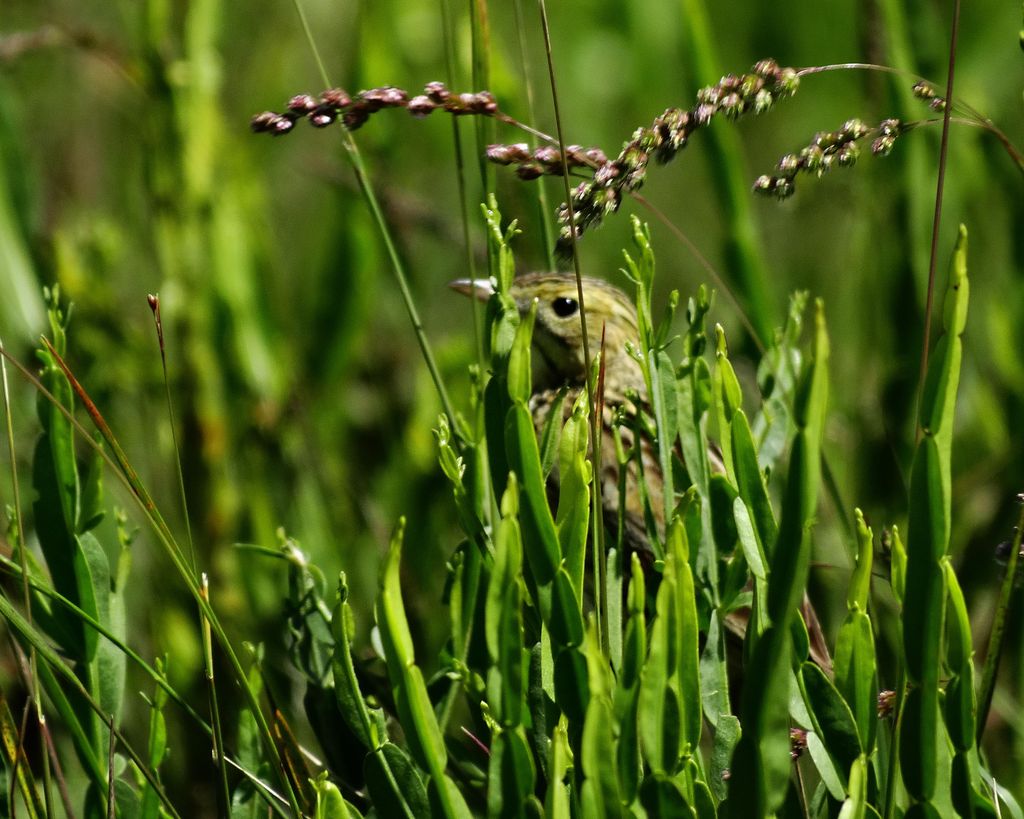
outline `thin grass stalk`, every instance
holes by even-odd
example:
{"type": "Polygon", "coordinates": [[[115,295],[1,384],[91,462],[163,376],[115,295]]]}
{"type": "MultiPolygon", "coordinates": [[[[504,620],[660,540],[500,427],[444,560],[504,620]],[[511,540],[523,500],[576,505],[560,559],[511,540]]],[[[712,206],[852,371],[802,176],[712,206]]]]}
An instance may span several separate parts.
{"type": "Polygon", "coordinates": [[[107,815],[108,819],[115,819],[116,815],[115,778],[114,773],[115,751],[116,747],[115,736],[112,731],[108,736],[108,756],[107,763],[109,774],[108,779],[107,802],[107,815]]]}
{"type": "MultiPolygon", "coordinates": [[[[465,158],[462,145],[460,124],[458,117],[451,117],[454,162],[461,224],[466,265],[470,281],[476,281],[476,263],[472,247],[467,188],[465,174],[465,158]]],[[[450,5],[450,0],[441,0],[443,47],[448,87],[458,87],[455,67],[455,45],[450,5]]],[[[472,319],[472,330],[477,360],[480,367],[484,368],[484,349],[481,328],[481,307],[480,300],[474,297],[469,300],[472,319]]]]}
{"type": "MultiPolygon", "coordinates": [[[[709,128],[706,135],[712,156],[711,164],[726,216],[731,250],[735,257],[736,270],[757,336],[763,345],[770,342],[776,321],[767,288],[767,274],[761,256],[750,205],[750,186],[742,170],[742,152],[736,131],[732,128],[709,128]]],[[[682,5],[686,24],[684,29],[689,47],[683,50],[690,60],[689,69],[694,80],[702,86],[716,82],[718,61],[703,0],[683,0],[682,5]]]]}
{"type": "Polygon", "coordinates": [[[976,743],[980,747],[993,697],[999,664],[1004,647],[1006,634],[1005,626],[1016,582],[1018,561],[1024,532],[1024,504],[1021,510],[1012,544],[1012,548],[1001,587],[988,644],[978,698],[976,733],[976,743]]]}
{"type": "MultiPolygon", "coordinates": [[[[896,699],[892,715],[892,731],[889,752],[889,762],[885,787],[885,797],[883,819],[893,819],[896,803],[896,793],[899,780],[899,754],[900,732],[900,719],[904,704],[907,687],[906,671],[900,662],[896,691],[896,699]]],[[[902,634],[900,634],[900,643],[902,643],[902,634]]]]}
{"type": "MultiPolygon", "coordinates": [[[[81,401],[94,424],[112,450],[116,464],[127,480],[129,489],[143,504],[146,512],[156,524],[160,533],[169,539],[170,553],[177,567],[185,567],[185,557],[150,495],[143,485],[108,424],[67,364],[48,339],[44,337],[42,342],[70,382],[73,390],[81,401]]],[[[62,414],[72,419],[72,413],[61,406],[49,392],[44,391],[45,397],[61,407],[62,414]]],[[[196,578],[191,578],[193,588],[198,592],[198,586],[196,578]]]]}
{"type": "MultiPolygon", "coordinates": [[[[514,0],[514,15],[523,87],[526,94],[528,120],[534,123],[538,122],[533,79],[528,53],[525,28],[525,18],[522,7],[522,0],[514,0]]],[[[537,199],[539,216],[548,269],[555,270],[556,264],[554,256],[555,238],[550,217],[550,212],[545,180],[538,180],[537,191],[537,199]]],[[[537,137],[531,133],[531,147],[537,147],[537,137]]]]}
{"type": "Polygon", "coordinates": [[[251,772],[230,758],[226,758],[226,762],[251,784],[263,797],[269,809],[273,811],[274,815],[281,817],[286,817],[283,806],[289,805],[287,799],[275,791],[251,772]]]}
{"type": "MultiPolygon", "coordinates": [[[[0,354],[0,374],[2,378],[3,399],[8,450],[11,464],[12,495],[18,538],[19,555],[21,564],[23,601],[29,624],[33,625],[28,567],[24,525],[17,470],[17,465],[8,379],[5,356],[0,354]]],[[[29,671],[33,703],[35,707],[37,724],[41,731],[45,723],[45,717],[38,679],[36,654],[34,648],[30,648],[29,657],[29,671]]],[[[44,799],[48,816],[52,815],[53,809],[51,791],[50,770],[48,754],[43,753],[43,774],[44,799]]],[[[6,353],[2,339],[0,339],[0,353],[6,353]]]]}
{"type": "MultiPolygon", "coordinates": [[[[452,680],[447,691],[439,702],[435,709],[435,718],[442,734],[446,732],[451,715],[456,701],[463,688],[464,684],[463,677],[460,675],[452,680]]],[[[466,659],[465,655],[458,657],[459,663],[465,663],[466,659]]]]}
{"type": "MultiPolygon", "coordinates": [[[[468,0],[470,20],[472,64],[472,85],[474,89],[489,89],[491,85],[490,62],[490,27],[487,0],[468,0]]],[[[476,154],[478,161],[484,198],[494,190],[495,168],[486,158],[486,146],[493,141],[494,125],[491,117],[474,117],[477,148],[476,154]]]]}
{"type": "MultiPolygon", "coordinates": [[[[220,796],[223,800],[223,811],[230,814],[231,804],[230,790],[228,784],[225,746],[215,679],[210,623],[208,618],[202,617],[202,640],[205,671],[213,730],[212,733],[213,749],[219,773],[220,796]]],[[[203,572],[201,579],[201,596],[209,603],[209,586],[207,573],[203,572]]]]}
{"type": "MultiPolygon", "coordinates": [[[[112,744],[116,738],[125,753],[129,757],[158,795],[162,803],[173,817],[180,817],[160,783],[158,778],[138,752],[128,743],[127,739],[115,725],[115,718],[113,714],[108,715],[103,712],[98,703],[94,703],[89,697],[89,703],[104,722],[109,732],[112,744]]],[[[112,784],[114,779],[113,769],[111,765],[110,770],[110,779],[112,784]]]]}
{"type": "MultiPolygon", "coordinates": [[[[283,764],[272,733],[258,702],[244,683],[246,675],[225,631],[213,609],[203,597],[197,582],[189,570],[181,550],[151,497],[139,478],[109,426],[91,399],[65,362],[45,337],[43,343],[67,377],[73,389],[113,453],[118,471],[126,483],[127,487],[142,509],[191,594],[198,604],[204,617],[210,620],[210,625],[243,691],[248,707],[252,710],[271,761],[276,770],[283,771],[283,764]]],[[[67,409],[57,402],[53,395],[18,362],[18,367],[29,379],[85,436],[86,440],[92,440],[67,409]]],[[[289,781],[284,780],[290,804],[296,815],[302,813],[289,781]]]]}
{"type": "MultiPolygon", "coordinates": [[[[192,535],[179,447],[177,438],[167,365],[165,344],[158,295],[150,295],[148,301],[152,310],[160,351],[168,418],[170,424],[180,496],[193,575],[199,578],[195,547],[192,535]]],[[[204,662],[206,667],[205,676],[207,681],[209,708],[213,727],[214,753],[220,775],[219,783],[221,787],[220,795],[224,811],[229,811],[231,805],[224,759],[224,746],[218,699],[214,679],[209,621],[199,610],[204,662]]],[[[203,595],[208,598],[208,583],[205,573],[201,577],[203,595]]]]}
{"type": "Polygon", "coordinates": [[[592,360],[589,343],[581,268],[577,245],[576,222],[569,182],[569,171],[552,52],[550,31],[545,0],[537,0],[541,19],[559,153],[562,165],[562,177],[570,234],[570,245],[577,287],[584,357],[585,380],[591,423],[592,502],[591,523],[596,576],[602,581],[598,587],[597,622],[601,646],[606,655],[610,655],[610,649],[606,608],[600,605],[601,590],[604,586],[603,579],[607,575],[606,556],[604,545],[604,528],[601,499],[601,467],[602,419],[598,417],[594,386],[592,382],[592,360]]]}
{"type": "Polygon", "coordinates": [[[47,667],[69,681],[74,689],[85,701],[93,712],[101,719],[108,731],[114,735],[125,751],[160,797],[161,801],[172,816],[180,818],[180,816],[167,796],[158,779],[116,726],[114,716],[106,714],[84,684],[62,660],[60,656],[40,638],[37,633],[5,597],[0,596],[0,617],[7,621],[11,628],[23,636],[38,652],[47,667]]]}
{"type": "Polygon", "coordinates": [[[410,291],[404,267],[376,196],[373,190],[360,152],[351,134],[344,130],[344,141],[365,200],[378,227],[393,269],[399,289],[422,354],[433,381],[444,411],[451,421],[454,429],[460,426],[449,397],[410,291]]]}
{"type": "MultiPolygon", "coordinates": [[[[17,737],[14,765],[8,779],[13,782],[20,781],[19,777],[22,773],[20,766],[22,759],[27,731],[27,722],[32,709],[32,703],[30,699],[26,702],[18,732],[17,737]]],[[[7,812],[9,816],[15,816],[15,788],[9,787],[7,795],[7,812]]],[[[8,639],[12,644],[12,650],[14,641],[13,635],[8,634],[8,639]]]]}
{"type": "MultiPolygon", "coordinates": [[[[381,235],[406,309],[424,360],[433,381],[444,411],[454,428],[458,429],[458,421],[424,330],[409,287],[405,270],[377,198],[370,183],[368,174],[357,144],[349,131],[342,127],[343,143],[348,153],[361,192],[381,235]]],[[[300,0],[293,0],[293,5],[297,12],[307,40],[319,69],[325,87],[332,87],[329,77],[300,0]]]]}
{"type": "MultiPolygon", "coordinates": [[[[597,559],[596,555],[593,561],[594,571],[595,595],[599,620],[603,616],[604,622],[601,626],[599,634],[602,638],[602,647],[607,658],[612,657],[610,626],[611,621],[609,607],[607,554],[603,542],[600,546],[602,559],[597,559]]],[[[603,432],[603,427],[606,365],[605,352],[605,327],[602,326],[596,396],[593,417],[599,419],[597,428],[603,432]]],[[[596,497],[592,506],[591,513],[597,520],[597,524],[603,533],[605,527],[600,498],[596,497]]],[[[593,438],[595,449],[603,444],[601,438],[593,438]]],[[[594,486],[600,485],[600,479],[596,477],[593,481],[594,486]]],[[[595,470],[599,465],[599,460],[593,462],[595,470]]],[[[591,430],[592,437],[595,426],[592,423],[591,430]]],[[[619,502],[619,508],[623,507],[625,503],[619,502]]],[[[621,629],[617,638],[621,640],[621,629]]],[[[619,497],[626,498],[625,493],[619,497]]]]}
{"type": "MultiPolygon", "coordinates": [[[[25,549],[25,540],[24,527],[17,470],[17,466],[8,378],[5,358],[0,357],[0,375],[2,379],[3,399],[8,450],[10,459],[13,503],[18,540],[19,555],[22,572],[22,580],[23,602],[26,608],[26,616],[32,625],[30,590],[28,578],[27,555],[25,549]]],[[[4,350],[3,343],[0,339],[0,351],[4,350]]],[[[34,689],[33,693],[36,697],[39,691],[34,689]]]]}
{"type": "Polygon", "coordinates": [[[159,535],[171,538],[172,558],[177,562],[184,559],[170,532],[145,489],[139,482],[138,478],[102,416],[64,361],[57,353],[45,337],[43,342],[67,375],[76,393],[84,403],[91,419],[104,438],[114,451],[114,455],[109,454],[94,440],[86,429],[26,367],[0,347],[0,357],[10,362],[33,387],[40,394],[60,411],[93,450],[100,455],[129,492],[139,504],[159,535]]]}
{"type": "MultiPolygon", "coordinates": [[[[34,780],[25,749],[25,739],[27,735],[29,718],[33,713],[35,706],[32,695],[28,696],[24,706],[21,723],[18,728],[13,746],[13,763],[7,776],[8,787],[6,797],[7,815],[12,817],[16,815],[16,796],[19,790],[30,819],[51,814],[52,807],[40,802],[40,797],[34,785],[34,780]]],[[[13,715],[10,710],[8,701],[0,689],[0,707],[2,707],[2,724],[0,728],[3,732],[4,757],[9,757],[13,724],[13,715]]],[[[12,653],[17,657],[18,648],[13,634],[8,633],[8,640],[12,647],[12,653]]],[[[24,661],[18,667],[24,673],[24,661]]]]}
{"type": "MultiPolygon", "coordinates": [[[[925,192],[929,186],[930,180],[926,164],[925,146],[913,141],[907,146],[906,175],[903,187],[907,197],[906,232],[909,237],[910,252],[906,254],[908,267],[914,276],[915,282],[919,285],[926,281],[924,262],[926,247],[924,228],[928,206],[925,192]]],[[[915,61],[908,29],[910,24],[907,18],[906,5],[899,0],[880,0],[879,5],[886,34],[886,43],[888,48],[887,61],[893,65],[896,71],[916,76],[913,68],[915,61]]],[[[914,98],[909,84],[897,83],[895,94],[904,117],[919,109],[919,102],[914,98]]]]}
{"type": "MultiPolygon", "coordinates": [[[[48,723],[44,721],[39,727],[40,735],[45,748],[49,749],[47,756],[47,763],[52,767],[54,780],[57,784],[67,816],[74,816],[74,812],[68,792],[66,782],[56,750],[48,727],[48,723]]],[[[8,629],[8,638],[12,647],[12,655],[15,659],[19,676],[26,688],[29,688],[27,658],[22,647],[15,638],[13,633],[8,629]]],[[[32,707],[32,703],[27,700],[26,705],[27,709],[32,707]]]]}
{"type": "Polygon", "coordinates": [[[165,345],[160,307],[159,294],[148,295],[148,302],[153,314],[155,330],[157,335],[160,352],[167,410],[174,453],[179,494],[193,574],[198,578],[199,574],[195,547],[191,528],[180,449],[176,428],[167,364],[165,345]]]}
{"type": "MultiPolygon", "coordinates": [[[[930,340],[931,317],[934,298],[934,292],[945,177],[947,163],[950,122],[952,104],[946,104],[943,109],[943,125],[941,135],[929,260],[926,303],[924,317],[923,341],[919,374],[918,405],[920,403],[927,371],[930,340]]],[[[945,100],[953,101],[954,82],[960,10],[960,0],[953,0],[953,16],[951,28],[946,91],[945,100]]]]}
{"type": "Polygon", "coordinates": [[[801,763],[802,757],[796,760],[794,767],[798,800],[802,814],[807,819],[811,819],[811,812],[806,798],[804,777],[801,763]]]}
{"type": "Polygon", "coordinates": [[[45,724],[43,724],[41,734],[46,746],[45,756],[46,754],[49,764],[53,767],[56,772],[55,780],[66,812],[69,817],[74,816],[70,794],[67,789],[67,785],[60,768],[60,763],[56,748],[53,742],[53,738],[45,724]]]}
{"type": "MultiPolygon", "coordinates": [[[[98,621],[74,603],[44,584],[29,577],[29,581],[33,590],[59,603],[73,613],[79,619],[118,648],[155,682],[164,692],[192,718],[202,730],[209,735],[211,728],[202,718],[161,675],[138,654],[98,621]]],[[[21,576],[22,571],[19,566],[6,558],[0,557],[0,570],[21,576]]]]}
{"type": "MultiPolygon", "coordinates": [[[[180,497],[193,576],[201,580],[201,590],[204,597],[209,600],[208,578],[205,572],[200,577],[190,522],[181,457],[178,442],[167,365],[165,342],[158,295],[150,295],[148,299],[153,315],[160,351],[167,409],[172,438],[180,497]]],[[[225,759],[225,749],[218,697],[215,684],[212,648],[209,620],[199,611],[209,706],[213,729],[214,753],[219,773],[220,794],[224,812],[230,812],[231,801],[225,759]]]]}
{"type": "MultiPolygon", "coordinates": [[[[81,712],[77,702],[73,704],[50,666],[45,661],[37,665],[37,673],[42,687],[50,702],[50,708],[56,717],[65,721],[66,733],[91,787],[100,795],[105,791],[109,773],[98,753],[104,722],[94,711],[81,712]]],[[[38,654],[48,659],[56,655],[46,635],[32,627],[26,625],[24,629],[18,629],[18,622],[11,621],[14,629],[11,634],[12,655],[18,659],[18,672],[26,689],[31,688],[27,658],[13,636],[20,632],[29,645],[36,648],[38,654]]],[[[87,665],[77,663],[73,672],[79,679],[81,685],[91,691],[96,691],[95,681],[87,665]]],[[[13,603],[6,598],[0,598],[7,605],[14,609],[13,603]]],[[[107,745],[103,742],[104,751],[107,745]]]]}

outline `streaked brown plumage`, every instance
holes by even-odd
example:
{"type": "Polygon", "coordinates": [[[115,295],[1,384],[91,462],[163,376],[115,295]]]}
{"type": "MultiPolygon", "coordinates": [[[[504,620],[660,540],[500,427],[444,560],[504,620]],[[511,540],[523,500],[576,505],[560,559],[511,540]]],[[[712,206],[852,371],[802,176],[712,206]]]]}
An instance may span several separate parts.
{"type": "MultiPolygon", "coordinates": [[[[539,435],[545,426],[559,389],[569,387],[562,413],[567,417],[578,396],[585,388],[585,365],[575,277],[567,274],[536,273],[516,278],[511,291],[521,313],[526,313],[535,298],[538,303],[533,335],[534,381],[530,409],[539,435]]],[[[622,410],[631,415],[636,406],[627,399],[627,392],[634,392],[642,406],[647,401],[646,389],[640,364],[625,350],[628,342],[639,348],[636,309],[624,292],[600,279],[584,277],[583,282],[591,356],[602,355],[604,360],[601,465],[601,498],[606,520],[613,532],[620,505],[619,474],[612,429],[616,412],[622,410]]],[[[650,555],[637,464],[632,459],[627,468],[624,514],[624,537],[627,547],[650,555]]],[[[645,438],[640,441],[646,485],[653,497],[661,497],[661,473],[650,441],[645,438]]],[[[627,425],[619,425],[619,434],[627,451],[634,446],[633,430],[627,425]]],[[[652,510],[659,527],[664,523],[661,504],[654,503],[652,510]]]]}
{"type": "MultiPolygon", "coordinates": [[[[559,390],[569,388],[562,413],[567,417],[584,386],[586,373],[576,279],[571,273],[535,273],[517,277],[509,291],[522,315],[537,301],[537,312],[533,335],[533,395],[529,406],[539,435],[543,430],[559,390]]],[[[626,351],[627,342],[640,347],[635,305],[622,290],[602,280],[584,276],[583,288],[591,356],[601,352],[604,364],[601,464],[601,493],[606,522],[613,528],[619,512],[619,477],[612,427],[616,411],[632,415],[638,407],[626,397],[632,391],[643,409],[647,403],[646,389],[640,364],[626,351]]],[[[628,547],[650,556],[638,467],[633,458],[627,466],[624,539],[628,547]]],[[[661,468],[651,442],[644,435],[639,443],[644,482],[652,498],[660,498],[662,490],[661,468]]],[[[832,664],[818,620],[808,600],[804,599],[803,614],[811,636],[812,658],[828,671],[832,664]]],[[[485,299],[493,292],[489,282],[461,280],[452,283],[453,289],[485,299]]],[[[746,626],[746,617],[733,612],[727,619],[732,630],[742,634],[746,626]]],[[[629,424],[618,426],[624,446],[629,450],[636,443],[629,424]]],[[[659,531],[663,530],[664,518],[662,504],[655,502],[649,506],[659,531]]],[[[725,470],[716,449],[708,450],[713,471],[725,470]]]]}
{"type": "MultiPolygon", "coordinates": [[[[585,386],[585,362],[576,281],[573,275],[558,273],[535,273],[517,277],[509,291],[522,315],[529,310],[534,300],[538,302],[533,334],[533,393],[530,406],[538,436],[543,430],[561,389],[568,388],[562,408],[564,421],[585,386]]],[[[612,430],[615,413],[621,409],[631,414],[636,407],[626,398],[629,391],[635,392],[641,404],[646,403],[646,389],[640,365],[626,350],[627,341],[639,347],[636,308],[622,290],[602,280],[584,276],[583,283],[591,356],[604,355],[603,408],[603,429],[601,453],[601,496],[607,524],[614,530],[619,508],[619,473],[612,430]]],[[[628,467],[624,513],[624,540],[629,548],[650,556],[637,464],[632,459],[628,467]]],[[[645,482],[653,497],[661,497],[661,473],[649,439],[640,440],[645,482]]],[[[453,288],[468,295],[475,293],[478,298],[486,298],[492,293],[490,282],[461,280],[451,284],[453,288]]],[[[632,428],[623,424],[618,429],[624,446],[628,451],[634,444],[632,428]]],[[[660,528],[663,523],[662,506],[656,502],[651,509],[660,528]]],[[[557,490],[557,466],[552,482],[557,490]]]]}

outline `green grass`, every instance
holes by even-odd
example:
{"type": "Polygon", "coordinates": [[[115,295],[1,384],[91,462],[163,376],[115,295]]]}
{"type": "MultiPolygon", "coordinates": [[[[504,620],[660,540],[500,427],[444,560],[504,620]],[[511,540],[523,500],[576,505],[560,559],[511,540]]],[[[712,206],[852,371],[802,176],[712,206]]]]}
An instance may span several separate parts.
{"type": "MultiPolygon", "coordinates": [[[[477,383],[468,374],[487,328],[445,284],[495,259],[477,206],[491,192],[523,231],[513,244],[519,272],[549,267],[561,179],[525,183],[479,160],[485,143],[530,141],[529,135],[490,120],[382,111],[352,135],[380,217],[369,206],[346,134],[299,126],[282,141],[248,133],[249,116],[326,85],[298,16],[290,4],[109,4],[13,1],[0,26],[0,339],[15,358],[37,370],[38,335],[48,333],[43,287],[59,285],[63,309],[74,302],[63,356],[103,415],[167,525],[155,529],[109,464],[103,473],[105,518],[91,530],[112,574],[130,553],[123,593],[126,644],[151,664],[160,657],[169,688],[202,717],[203,725],[171,701],[163,707],[171,753],[159,769],[164,789],[181,815],[215,814],[224,788],[210,760],[208,688],[178,472],[180,462],[198,565],[210,578],[208,619],[224,634],[213,661],[226,747],[254,772],[265,755],[224,646],[230,644],[249,673],[243,641],[262,645],[260,687],[339,782],[349,781],[302,702],[308,681],[326,673],[333,643],[322,608],[291,610],[309,583],[330,610],[338,571],[346,573],[357,657],[366,658],[379,572],[396,520],[407,519],[401,578],[405,617],[432,696],[457,738],[474,690],[445,694],[431,679],[450,633],[443,599],[451,556],[466,533],[438,463],[435,437],[442,383],[454,416],[477,430],[477,383]],[[148,293],[161,296],[178,449],[173,444],[148,293]],[[279,559],[280,526],[316,569],[279,559]],[[294,650],[284,618],[288,613],[309,646],[294,650]],[[421,344],[410,321],[410,308],[423,324],[421,344]],[[120,536],[113,508],[128,511],[120,536]]],[[[651,165],[642,194],[657,212],[631,200],[578,243],[581,270],[623,284],[621,249],[633,247],[629,211],[649,222],[658,265],[653,297],[656,318],[673,288],[687,300],[705,282],[717,290],[703,331],[722,323],[747,415],[759,414],[768,369],[747,322],[769,346],[796,289],[823,300],[830,343],[828,412],[818,433],[835,490],[815,480],[809,587],[833,639],[851,618],[847,604],[856,542],[851,509],[859,507],[877,536],[896,524],[914,560],[916,412],[940,127],[922,127],[901,137],[888,158],[863,153],[855,168],[799,180],[797,195],[781,203],[750,194],[754,179],[819,132],[852,118],[921,120],[938,116],[908,93],[914,78],[848,69],[804,77],[796,97],[734,124],[720,117],[667,167],[651,165]]],[[[669,106],[691,106],[695,89],[770,56],[792,67],[870,60],[945,83],[949,8],[817,3],[700,5],[650,1],[551,4],[551,44],[566,142],[600,146],[610,155],[669,106]]],[[[1018,522],[1013,496],[1024,489],[1024,364],[1020,168],[990,133],[954,122],[939,242],[938,302],[959,222],[970,230],[971,298],[950,456],[948,550],[969,614],[978,680],[1003,574],[992,555],[1018,522]]],[[[351,91],[393,83],[416,94],[425,82],[442,78],[455,90],[491,89],[504,112],[547,133],[556,133],[539,14],[532,5],[383,3],[302,6],[330,81],[351,91]]],[[[1022,132],[1020,8],[991,4],[962,11],[955,97],[979,109],[1016,142],[1022,132]]],[[[1024,791],[1024,736],[1015,715],[1024,696],[1019,601],[1009,608],[1007,643],[982,749],[987,767],[1018,799],[1024,791]]],[[[102,720],[75,694],[62,713],[53,682],[44,704],[72,802],[82,816],[88,781],[100,801],[108,747],[102,720]]],[[[53,506],[34,507],[33,457],[41,432],[35,388],[9,368],[13,453],[4,449],[0,501],[13,508],[12,453],[26,538],[35,556],[53,506]]],[[[119,650],[95,666],[57,638],[80,681],[142,754],[155,680],[133,660],[118,682],[119,650]]],[[[896,688],[902,651],[885,555],[877,547],[869,605],[881,686],[896,688]]],[[[0,682],[15,727],[30,691],[7,641],[0,682]]],[[[103,611],[52,564],[39,578],[102,623],[103,611]]],[[[767,491],[784,522],[794,428],[767,491]]],[[[79,433],[63,472],[89,487],[89,440],[79,433]]],[[[470,485],[474,513],[498,528],[501,497],[484,494],[470,485]]],[[[25,590],[14,575],[4,584],[5,618],[14,632],[25,590]]],[[[54,631],[35,627],[37,663],[52,661],[54,631]]],[[[439,760],[410,741],[415,764],[435,774],[439,760]]],[[[561,748],[586,761],[571,721],[561,748]]],[[[2,552],[9,557],[18,535],[12,512],[2,552]]],[[[42,756],[31,741],[31,774],[43,780],[42,756]]],[[[963,671],[948,655],[942,688],[963,671]]],[[[55,604],[68,629],[90,630],[55,604]]],[[[487,652],[466,660],[474,670],[490,667],[487,652]]],[[[43,413],[64,430],[63,416],[43,402],[43,413]]],[[[228,769],[227,788],[237,794],[238,772],[228,769]]],[[[938,306],[931,339],[942,332],[938,306]]]]}

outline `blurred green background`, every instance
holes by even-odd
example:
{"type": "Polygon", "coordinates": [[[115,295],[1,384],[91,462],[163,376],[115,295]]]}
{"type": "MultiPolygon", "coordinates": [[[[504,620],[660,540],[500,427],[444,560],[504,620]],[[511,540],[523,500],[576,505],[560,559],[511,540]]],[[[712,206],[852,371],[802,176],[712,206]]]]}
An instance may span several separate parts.
{"type": "MultiPolygon", "coordinates": [[[[435,650],[446,559],[459,540],[449,489],[436,464],[432,431],[440,406],[412,333],[379,232],[367,213],[339,134],[299,125],[285,140],[250,134],[249,117],[325,87],[294,6],[288,2],[7,0],[0,15],[0,339],[24,363],[45,326],[41,287],[56,284],[74,305],[68,360],[109,421],[177,532],[184,531],[156,337],[145,295],[160,293],[192,530],[218,607],[241,640],[266,643],[276,695],[294,716],[301,695],[282,655],[284,566],[234,544],[276,545],[278,526],[297,539],[330,580],[344,566],[367,632],[378,562],[398,515],[409,517],[405,567],[410,610],[426,650],[435,650]]],[[[790,292],[802,288],[824,299],[834,351],[826,451],[846,507],[860,505],[875,528],[904,522],[939,135],[934,124],[901,138],[889,159],[862,158],[855,169],[798,181],[798,193],[785,203],[745,196],[732,216],[721,177],[726,166],[748,185],[785,154],[850,118],[932,120],[936,115],[908,94],[913,79],[850,69],[807,77],[795,98],[735,125],[722,121],[698,136],[671,166],[652,169],[642,194],[690,239],[747,306],[733,241],[736,220],[753,230],[753,267],[764,279],[763,321],[781,326],[790,292]]],[[[690,106],[696,87],[769,56],[791,66],[877,61],[945,83],[950,9],[930,2],[790,3],[563,0],[549,9],[566,140],[617,153],[622,141],[669,106],[690,106]]],[[[957,222],[969,226],[972,300],[954,453],[954,552],[980,639],[986,635],[999,577],[993,548],[1012,536],[1013,494],[1024,489],[1024,187],[1021,172],[990,134],[961,124],[952,129],[940,245],[940,287],[957,222]]],[[[454,403],[465,410],[474,345],[470,308],[445,283],[485,266],[476,122],[460,120],[472,246],[464,244],[451,119],[441,112],[419,122],[400,111],[384,111],[356,133],[454,403]]],[[[391,84],[416,92],[431,79],[471,91],[470,12],[488,11],[490,86],[504,112],[554,133],[538,11],[533,3],[303,2],[332,83],[350,90],[391,84]],[[455,64],[447,76],[444,13],[451,16],[455,64]]],[[[957,61],[957,93],[1019,143],[1024,129],[1020,4],[985,1],[964,6],[957,61]]],[[[198,686],[199,646],[192,604],[145,530],[136,540],[129,600],[131,642],[145,657],[170,652],[172,680],[198,686]]],[[[561,180],[547,180],[548,211],[538,207],[537,186],[499,168],[490,170],[503,213],[525,229],[516,246],[522,272],[548,265],[543,223],[562,199],[561,180]]],[[[1019,608],[993,718],[1005,723],[993,772],[1024,788],[1023,661],[1019,608]]],[[[674,287],[686,296],[709,278],[694,254],[636,202],[622,207],[651,221],[663,298],[674,287]]],[[[624,213],[587,235],[579,245],[584,272],[617,280],[630,225],[624,213]]],[[[846,587],[846,543],[833,505],[825,501],[817,533],[819,595],[846,587]]],[[[24,498],[36,431],[33,389],[15,378],[12,405],[24,498]]],[[[731,302],[719,292],[712,316],[726,327],[740,376],[752,382],[757,352],[731,302]]],[[[202,753],[173,725],[171,769],[183,782],[202,753]]],[[[493,140],[523,142],[522,132],[494,123],[493,140]]],[[[116,481],[107,480],[113,503],[130,509],[132,502],[116,481]]],[[[0,501],[12,502],[4,447],[0,501]]]]}

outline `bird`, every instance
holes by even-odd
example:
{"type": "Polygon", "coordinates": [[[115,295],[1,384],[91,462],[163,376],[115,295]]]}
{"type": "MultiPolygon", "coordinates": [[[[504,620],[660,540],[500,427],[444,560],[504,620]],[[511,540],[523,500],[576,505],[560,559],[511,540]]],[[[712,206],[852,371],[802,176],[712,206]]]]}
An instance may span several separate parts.
{"type": "MultiPolygon", "coordinates": [[[[654,563],[647,522],[651,517],[658,532],[664,532],[664,509],[662,503],[645,503],[640,481],[646,485],[649,498],[661,498],[663,485],[661,467],[653,441],[643,433],[637,443],[633,430],[645,427],[628,422],[639,413],[649,413],[647,390],[641,366],[629,349],[640,350],[637,310],[627,293],[602,278],[581,276],[589,351],[603,358],[601,448],[601,498],[606,528],[615,533],[618,520],[623,522],[622,543],[630,551],[636,552],[647,567],[654,563]],[[639,458],[628,459],[624,499],[620,499],[620,476],[613,431],[615,425],[626,452],[639,444],[639,458]]],[[[531,356],[533,383],[529,407],[537,433],[540,437],[560,393],[564,390],[563,421],[586,386],[587,373],[577,280],[573,273],[541,272],[516,276],[508,291],[522,316],[537,302],[531,356]]],[[[810,635],[811,658],[827,671],[831,671],[831,661],[821,625],[806,595],[801,610],[810,635]]],[[[458,279],[449,284],[455,291],[484,301],[495,293],[494,281],[486,279],[458,279]]],[[[733,611],[725,618],[728,628],[742,638],[746,629],[747,615],[733,611]]],[[[725,473],[725,467],[718,447],[709,444],[708,459],[712,472],[725,473]]],[[[557,498],[557,470],[553,472],[548,484],[557,498]]]]}
{"type": "MultiPolygon", "coordinates": [[[[553,407],[561,405],[564,423],[585,386],[586,366],[577,284],[573,274],[540,272],[515,277],[509,292],[522,316],[537,302],[537,312],[533,330],[531,365],[533,380],[529,409],[539,438],[547,424],[553,407]]],[[[582,277],[591,355],[603,357],[602,405],[601,494],[606,523],[614,533],[619,509],[619,470],[612,430],[616,415],[630,417],[647,404],[646,385],[639,362],[627,351],[627,341],[640,348],[636,308],[625,292],[601,278],[582,277]]],[[[623,541],[628,550],[635,551],[646,561],[653,556],[646,528],[643,499],[640,493],[640,468],[632,458],[628,465],[623,521],[623,541]]],[[[662,486],[661,473],[653,443],[645,437],[641,442],[642,473],[651,497],[661,498],[662,486]]],[[[460,279],[449,284],[457,291],[485,301],[494,293],[492,281],[460,279]]],[[[624,448],[628,452],[635,443],[631,424],[618,424],[618,432],[624,448]]],[[[663,527],[663,510],[660,504],[651,504],[656,523],[663,527]]],[[[557,463],[549,482],[557,499],[557,463]]]]}

